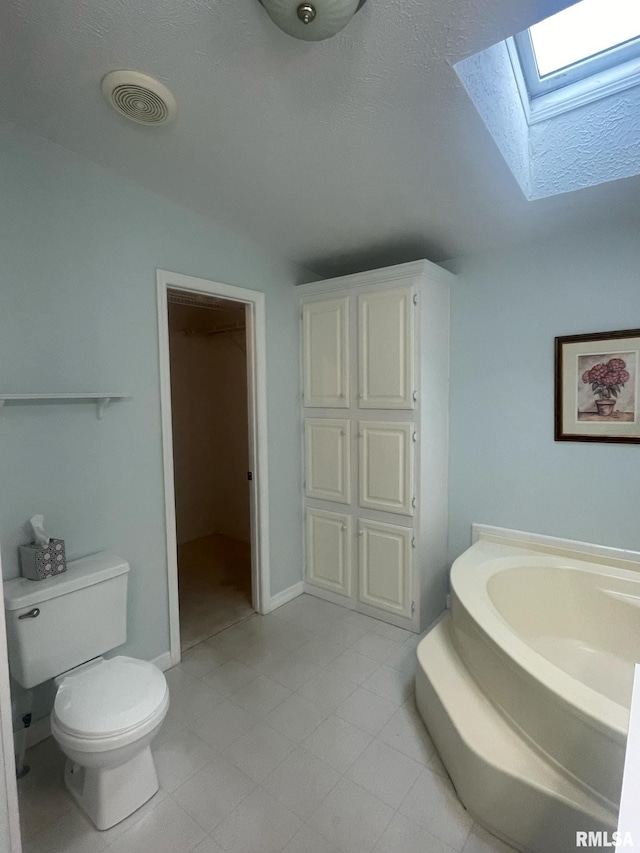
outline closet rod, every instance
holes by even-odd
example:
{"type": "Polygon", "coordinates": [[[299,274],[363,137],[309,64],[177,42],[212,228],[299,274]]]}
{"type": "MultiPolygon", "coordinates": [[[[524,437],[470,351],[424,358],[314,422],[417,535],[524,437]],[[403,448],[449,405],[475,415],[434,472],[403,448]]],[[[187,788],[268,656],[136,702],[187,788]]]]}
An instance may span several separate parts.
{"type": "Polygon", "coordinates": [[[226,327],[222,327],[218,329],[206,330],[193,330],[183,329],[183,334],[187,336],[199,336],[206,337],[220,334],[240,331],[244,332],[247,327],[243,324],[226,327]]]}

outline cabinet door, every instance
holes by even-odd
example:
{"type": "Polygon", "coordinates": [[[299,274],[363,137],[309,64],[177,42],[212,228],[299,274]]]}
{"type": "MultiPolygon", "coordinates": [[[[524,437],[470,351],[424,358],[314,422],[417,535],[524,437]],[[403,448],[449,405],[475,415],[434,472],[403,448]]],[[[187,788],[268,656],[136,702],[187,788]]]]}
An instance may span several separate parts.
{"type": "Polygon", "coordinates": [[[359,311],[359,407],[364,408],[395,409],[412,409],[414,405],[414,375],[413,292],[410,287],[360,295],[358,299],[359,311]]]}
{"type": "Polygon", "coordinates": [[[350,448],[349,421],[334,419],[315,419],[307,418],[305,422],[305,492],[307,497],[346,503],[350,502],[350,448]]]}
{"type": "Polygon", "coordinates": [[[309,407],[347,408],[350,404],[349,395],[349,302],[348,297],[304,304],[303,309],[303,356],[304,406],[309,407]]]}
{"type": "Polygon", "coordinates": [[[315,585],[346,596],[351,596],[351,516],[311,508],[307,508],[306,515],[306,577],[308,582],[315,585]]]}
{"type": "Polygon", "coordinates": [[[412,537],[412,529],[361,519],[359,523],[359,600],[363,603],[409,619],[412,615],[411,594],[413,580],[412,537]]]}
{"type": "Polygon", "coordinates": [[[359,503],[360,507],[412,516],[414,511],[413,504],[413,433],[414,425],[410,423],[374,422],[360,421],[358,437],[359,445],[359,503]]]}

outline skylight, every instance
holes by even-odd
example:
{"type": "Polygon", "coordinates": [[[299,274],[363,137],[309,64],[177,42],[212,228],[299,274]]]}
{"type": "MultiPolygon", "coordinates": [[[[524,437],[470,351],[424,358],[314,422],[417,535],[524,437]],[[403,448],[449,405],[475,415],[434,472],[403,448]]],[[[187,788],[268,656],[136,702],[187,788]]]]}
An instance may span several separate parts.
{"type": "Polygon", "coordinates": [[[640,0],[583,0],[507,40],[507,47],[511,54],[516,76],[522,84],[524,106],[532,122],[549,118],[549,108],[554,115],[638,84],[640,80],[640,0]]]}
{"type": "Polygon", "coordinates": [[[543,78],[560,70],[595,57],[634,40],[640,36],[640,0],[583,0],[533,26],[529,30],[539,77],[543,78]]]}

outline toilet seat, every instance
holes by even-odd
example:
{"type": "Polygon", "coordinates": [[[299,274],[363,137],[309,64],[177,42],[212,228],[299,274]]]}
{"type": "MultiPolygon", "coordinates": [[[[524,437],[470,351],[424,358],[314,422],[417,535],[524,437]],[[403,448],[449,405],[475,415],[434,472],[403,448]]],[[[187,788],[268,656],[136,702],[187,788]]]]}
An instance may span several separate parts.
{"type": "Polygon", "coordinates": [[[160,670],[151,663],[119,655],[62,678],[56,695],[52,717],[52,730],[61,744],[65,742],[80,751],[99,752],[118,748],[133,742],[155,727],[165,716],[169,701],[168,690],[164,676],[160,670]]]}

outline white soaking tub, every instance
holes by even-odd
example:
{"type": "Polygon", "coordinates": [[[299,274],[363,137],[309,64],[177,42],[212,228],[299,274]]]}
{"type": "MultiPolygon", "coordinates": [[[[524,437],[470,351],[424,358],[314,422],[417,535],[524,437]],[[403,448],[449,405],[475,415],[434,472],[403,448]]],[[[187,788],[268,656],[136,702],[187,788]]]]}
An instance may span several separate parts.
{"type": "Polygon", "coordinates": [[[577,831],[612,833],[616,828],[635,661],[640,661],[640,554],[586,546],[564,540],[537,539],[525,534],[491,533],[484,529],[473,546],[454,563],[451,573],[452,610],[419,645],[416,690],[418,707],[463,803],[481,823],[520,849],[540,853],[568,853],[576,848],[577,831]]]}

